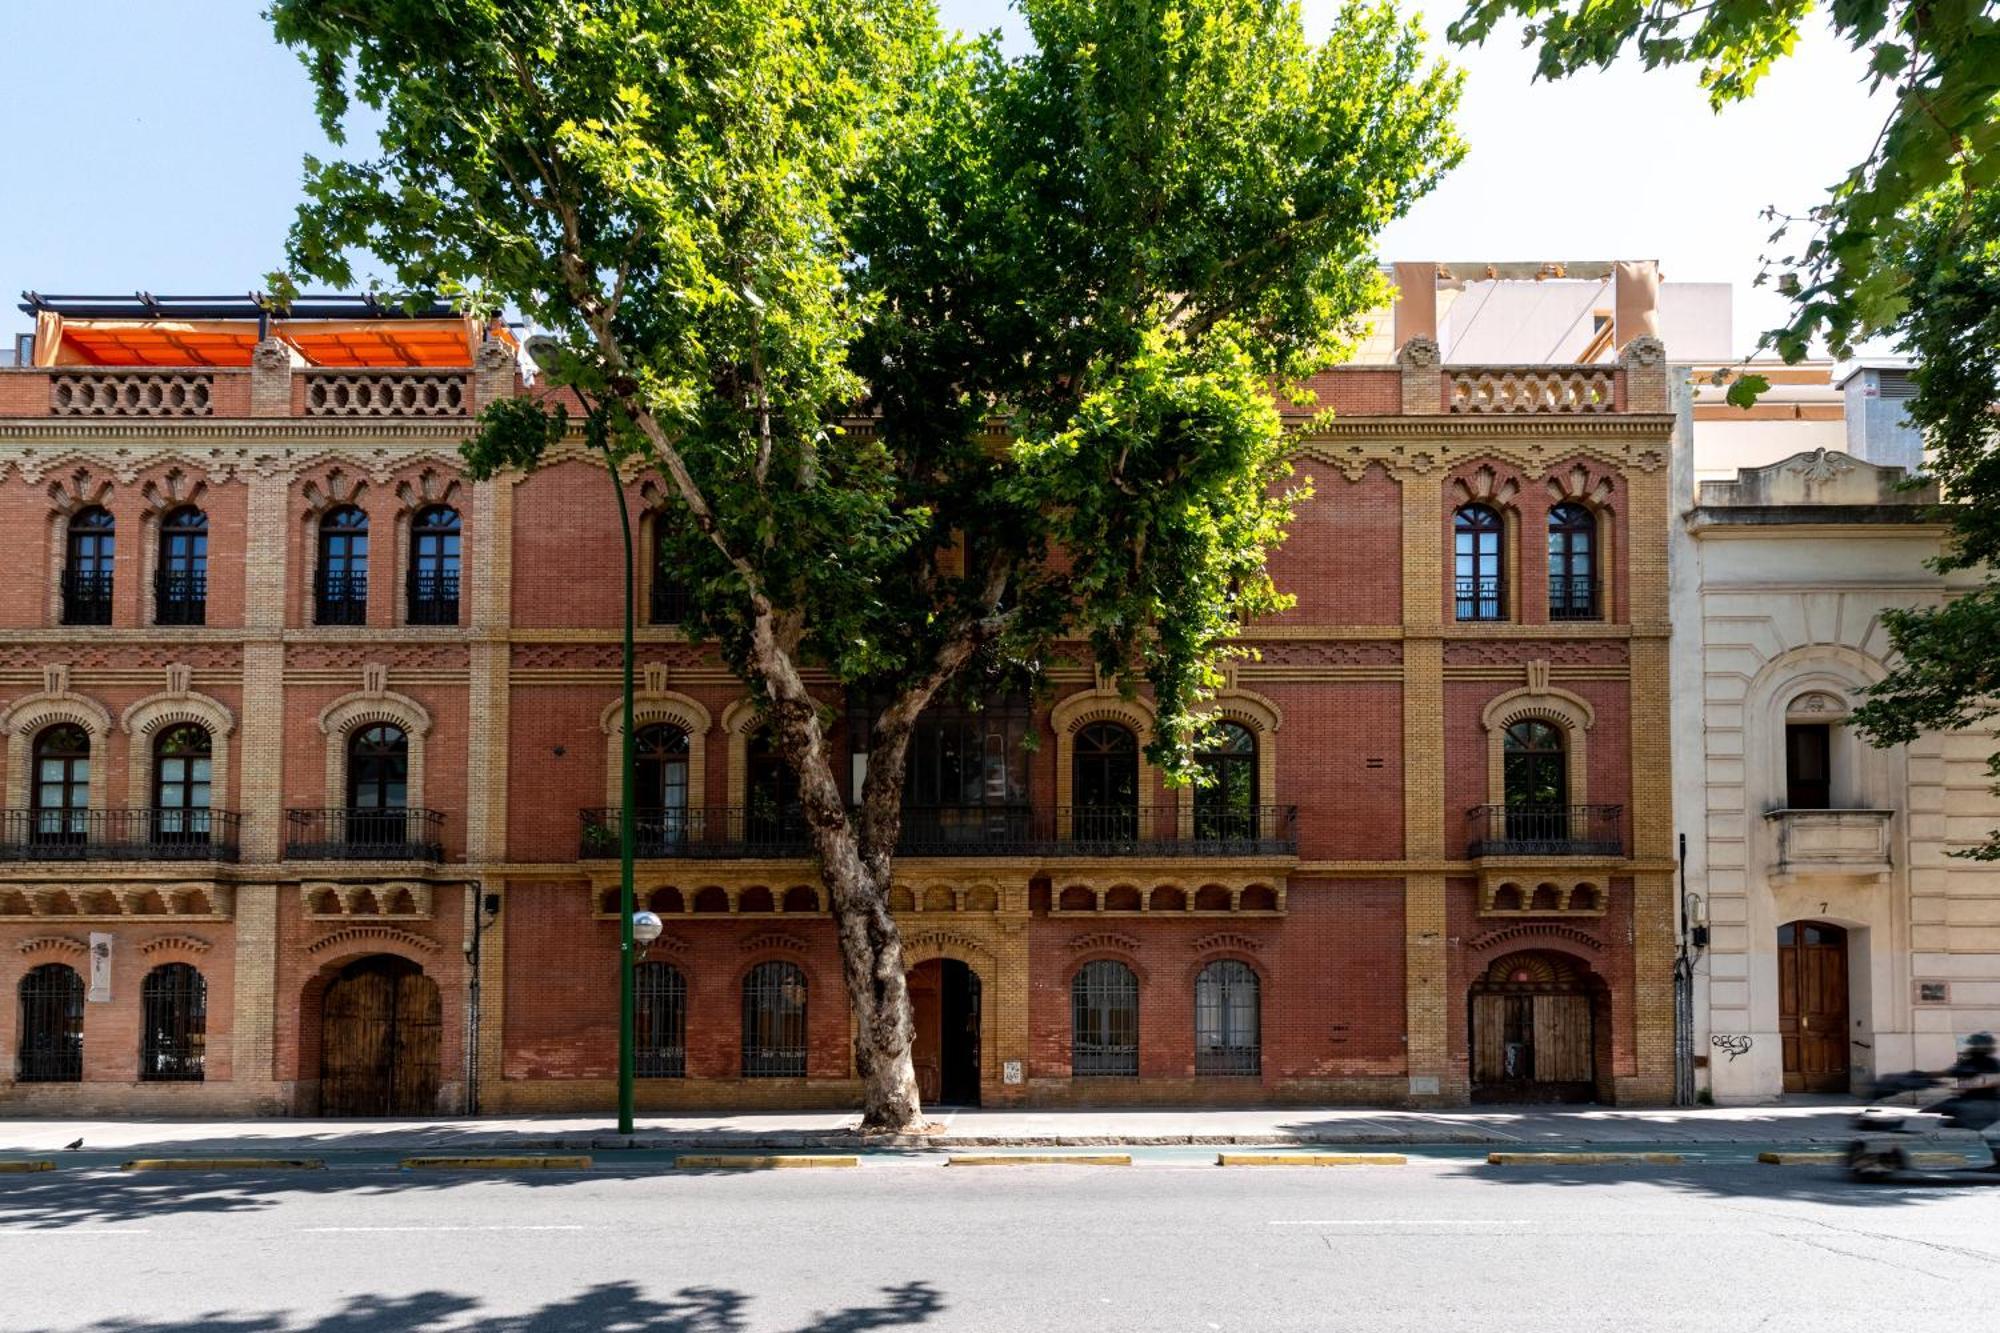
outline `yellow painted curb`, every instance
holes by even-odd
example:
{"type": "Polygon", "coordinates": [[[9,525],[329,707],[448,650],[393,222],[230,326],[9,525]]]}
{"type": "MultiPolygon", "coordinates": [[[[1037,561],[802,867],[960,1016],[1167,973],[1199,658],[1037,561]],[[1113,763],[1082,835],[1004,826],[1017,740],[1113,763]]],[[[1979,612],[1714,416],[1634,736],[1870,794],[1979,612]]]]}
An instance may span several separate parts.
{"type": "Polygon", "coordinates": [[[947,1158],[947,1166],[1070,1165],[1103,1166],[1129,1166],[1133,1163],[1130,1154],[1000,1154],[996,1155],[954,1155],[947,1158]]]}
{"type": "Polygon", "coordinates": [[[215,1158],[130,1159],[120,1166],[123,1171],[216,1171],[239,1170],[316,1170],[325,1168],[322,1159],[296,1158],[221,1157],[215,1158]]]}
{"type": "Polygon", "coordinates": [[[1927,1166],[1965,1166],[1968,1160],[1963,1154],[1948,1152],[1919,1152],[1911,1155],[1912,1164],[1927,1166]]]}
{"type": "Polygon", "coordinates": [[[1229,1154],[1218,1154],[1216,1165],[1221,1166],[1288,1166],[1293,1167],[1342,1166],[1398,1166],[1407,1164],[1407,1158],[1400,1154],[1229,1154]]]}
{"type": "Polygon", "coordinates": [[[680,1155],[674,1160],[677,1169],[755,1169],[778,1168],[845,1168],[858,1167],[858,1156],[756,1155],[680,1155]]]}
{"type": "Polygon", "coordinates": [[[1487,1162],[1492,1165],[1595,1165],[1628,1164],[1679,1165],[1684,1158],[1678,1153],[1648,1152],[1629,1153],[1615,1152],[1540,1153],[1532,1152],[1494,1152],[1489,1154],[1487,1162]]]}
{"type": "Polygon", "coordinates": [[[591,1156],[419,1156],[403,1158],[399,1165],[404,1169],[523,1170],[590,1170],[593,1164],[591,1156]]]}
{"type": "Polygon", "coordinates": [[[14,1159],[12,1160],[0,1160],[0,1173],[26,1173],[51,1171],[55,1169],[55,1164],[52,1160],[42,1159],[14,1159]]]}
{"type": "Polygon", "coordinates": [[[1845,1154],[1837,1151],[1823,1152],[1763,1152],[1756,1157],[1760,1163],[1782,1166],[1807,1165],[1837,1165],[1845,1162],[1845,1154]]]}

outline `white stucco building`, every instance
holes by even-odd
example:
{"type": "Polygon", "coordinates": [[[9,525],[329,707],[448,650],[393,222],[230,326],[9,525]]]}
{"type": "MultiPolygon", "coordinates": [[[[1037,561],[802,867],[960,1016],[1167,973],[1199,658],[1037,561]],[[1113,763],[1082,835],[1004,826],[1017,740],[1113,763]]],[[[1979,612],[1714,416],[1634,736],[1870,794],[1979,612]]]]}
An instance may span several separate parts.
{"type": "Polygon", "coordinates": [[[1948,1065],[1959,1037],[2000,1026],[2000,867],[1952,856],[2000,825],[2000,808],[1984,765],[1997,742],[1988,732],[1933,736],[1891,751],[1869,748],[1845,722],[1860,690],[1883,676],[1890,649],[1880,616],[1886,608],[1933,605],[1974,576],[1942,578],[1925,567],[1945,534],[1926,512],[1935,492],[1899,488],[1916,453],[1891,404],[1907,378],[1894,366],[1861,365],[1828,380],[1787,383],[1763,418],[1730,420],[1706,385],[1690,408],[1675,462],[1676,512],[1672,565],[1676,824],[1683,835],[1693,955],[1695,1085],[1723,1103],[1763,1102],[1790,1094],[1859,1091],[1879,1072],[1948,1065]]]}

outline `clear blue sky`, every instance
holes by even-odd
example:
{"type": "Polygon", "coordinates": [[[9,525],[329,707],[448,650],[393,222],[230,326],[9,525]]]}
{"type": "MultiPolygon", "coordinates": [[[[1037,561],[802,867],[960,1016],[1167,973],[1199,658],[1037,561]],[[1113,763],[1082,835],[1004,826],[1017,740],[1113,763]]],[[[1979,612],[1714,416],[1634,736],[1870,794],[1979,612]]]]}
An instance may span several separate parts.
{"type": "MultiPolygon", "coordinates": [[[[7,125],[1,132],[0,293],[12,318],[0,317],[0,331],[27,327],[11,306],[17,292],[243,293],[280,262],[303,153],[324,151],[302,70],[271,40],[255,0],[0,0],[0,48],[8,52],[7,125]]],[[[1756,214],[1765,203],[1806,208],[1870,141],[1881,115],[1859,91],[1860,61],[1822,39],[1776,70],[1754,103],[1712,116],[1687,71],[1644,74],[1632,66],[1555,85],[1530,83],[1531,59],[1511,42],[1447,54],[1470,71],[1461,124],[1473,150],[1463,168],[1382,240],[1385,259],[1661,259],[1668,279],[1737,282],[1737,340],[1742,346],[1783,304],[1748,287],[1768,227],[1756,214]]],[[[966,29],[1002,27],[1018,45],[1022,28],[1002,0],[941,0],[945,22],[966,29]]],[[[1335,7],[1330,0],[1305,0],[1308,23],[1323,32],[1335,7]]],[[[1435,29],[1456,10],[1434,10],[1435,29]]]]}

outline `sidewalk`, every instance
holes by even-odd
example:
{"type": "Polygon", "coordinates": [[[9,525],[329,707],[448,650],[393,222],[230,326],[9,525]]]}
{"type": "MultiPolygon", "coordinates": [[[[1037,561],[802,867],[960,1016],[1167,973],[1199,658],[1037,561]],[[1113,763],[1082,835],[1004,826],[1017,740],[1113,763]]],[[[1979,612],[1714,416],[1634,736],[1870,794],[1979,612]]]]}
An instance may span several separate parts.
{"type": "Polygon", "coordinates": [[[150,1120],[0,1120],[0,1152],[49,1152],[82,1138],[85,1151],[151,1150],[167,1154],[284,1151],[524,1150],[528,1149],[893,1147],[930,1149],[1176,1145],[1371,1144],[1392,1145],[1798,1145],[1843,1142],[1858,1103],[1716,1108],[1487,1107],[1474,1110],[1430,1112],[1343,1108],[1103,1110],[1099,1111],[937,1110],[928,1116],[937,1129],[924,1135],[862,1138],[854,1132],[855,1113],[642,1116],[631,1139],[615,1134],[613,1116],[411,1120],[257,1120],[190,1122],[150,1120]]]}

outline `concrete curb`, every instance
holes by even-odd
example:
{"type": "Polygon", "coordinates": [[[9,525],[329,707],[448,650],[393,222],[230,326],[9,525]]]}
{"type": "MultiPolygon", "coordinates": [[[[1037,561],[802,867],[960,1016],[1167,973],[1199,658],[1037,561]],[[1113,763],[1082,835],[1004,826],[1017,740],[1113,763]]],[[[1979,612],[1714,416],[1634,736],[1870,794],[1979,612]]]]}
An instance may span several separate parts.
{"type": "Polygon", "coordinates": [[[592,1169],[593,1159],[587,1156],[512,1155],[493,1155],[489,1156],[413,1156],[403,1158],[398,1165],[404,1169],[491,1170],[571,1170],[582,1171],[592,1169]]]}
{"type": "Polygon", "coordinates": [[[675,1169],[770,1169],[793,1168],[851,1168],[859,1166],[859,1158],[854,1156],[688,1154],[677,1157],[674,1163],[675,1169]]]}
{"type": "Polygon", "coordinates": [[[1311,1167],[1355,1166],[1399,1166],[1407,1164],[1407,1158],[1400,1154],[1334,1154],[1324,1153],[1302,1154],[1234,1154],[1224,1153],[1217,1156],[1216,1165],[1227,1167],[1268,1166],[1311,1167]]]}
{"type": "Polygon", "coordinates": [[[219,1171],[242,1170],[320,1170],[325,1168],[325,1160],[313,1158],[248,1157],[189,1157],[185,1158],[144,1158],[125,1161],[119,1169],[126,1171],[219,1171]]]}
{"type": "Polygon", "coordinates": [[[1132,1166],[1132,1159],[1129,1154],[1009,1154],[1005,1155],[955,1155],[947,1157],[946,1165],[956,1167],[1076,1165],[1093,1166],[1132,1166]]]}
{"type": "Polygon", "coordinates": [[[1488,1165],[1607,1165],[1624,1164],[1681,1165],[1684,1160],[1681,1154],[1662,1152],[1492,1152],[1487,1157],[1488,1165]]]}
{"type": "Polygon", "coordinates": [[[0,1160],[0,1174],[14,1174],[53,1171],[56,1163],[48,1159],[12,1159],[10,1160],[0,1160]]]}

